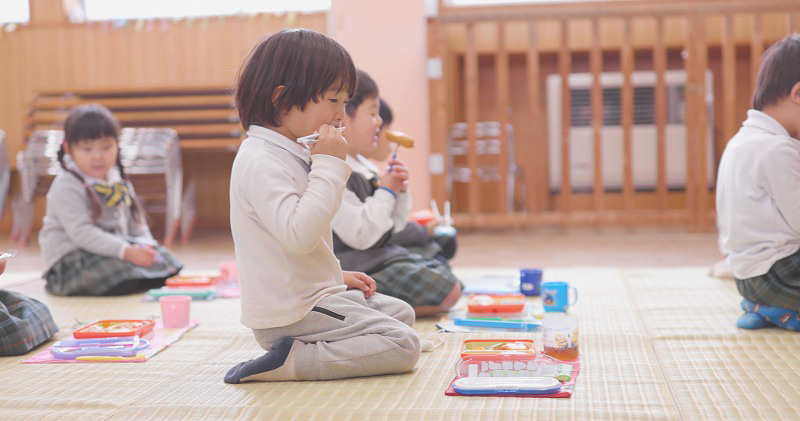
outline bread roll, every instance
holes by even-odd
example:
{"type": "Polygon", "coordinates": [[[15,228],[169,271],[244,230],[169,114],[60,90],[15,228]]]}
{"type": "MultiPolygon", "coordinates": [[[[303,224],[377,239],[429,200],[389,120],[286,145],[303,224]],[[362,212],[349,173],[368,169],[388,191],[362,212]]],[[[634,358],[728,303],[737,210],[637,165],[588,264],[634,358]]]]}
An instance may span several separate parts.
{"type": "Polygon", "coordinates": [[[390,141],[398,144],[404,147],[408,148],[412,148],[414,145],[414,139],[408,135],[399,131],[387,130],[385,134],[386,138],[390,141]]]}

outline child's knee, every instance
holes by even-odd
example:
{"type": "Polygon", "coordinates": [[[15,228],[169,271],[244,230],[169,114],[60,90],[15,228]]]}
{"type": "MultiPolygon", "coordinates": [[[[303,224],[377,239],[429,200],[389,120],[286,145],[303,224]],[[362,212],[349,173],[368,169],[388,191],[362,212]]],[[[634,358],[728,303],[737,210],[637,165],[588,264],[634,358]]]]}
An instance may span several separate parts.
{"type": "Polygon", "coordinates": [[[395,317],[398,320],[409,326],[413,326],[415,320],[416,314],[412,306],[406,302],[398,299],[398,311],[395,317]]]}
{"type": "Polygon", "coordinates": [[[438,307],[440,311],[446,311],[453,307],[458,301],[461,296],[462,290],[460,282],[456,282],[451,290],[438,307]]]}
{"type": "Polygon", "coordinates": [[[405,330],[398,341],[398,346],[397,351],[398,359],[397,364],[399,369],[403,372],[412,370],[416,364],[420,356],[421,348],[419,335],[411,329],[405,330]]]}

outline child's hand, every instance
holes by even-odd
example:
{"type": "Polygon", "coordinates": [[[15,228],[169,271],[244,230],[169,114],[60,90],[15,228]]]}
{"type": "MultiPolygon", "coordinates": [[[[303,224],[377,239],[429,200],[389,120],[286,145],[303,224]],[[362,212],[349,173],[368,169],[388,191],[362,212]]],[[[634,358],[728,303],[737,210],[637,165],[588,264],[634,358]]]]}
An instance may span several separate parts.
{"type": "Polygon", "coordinates": [[[435,229],[439,226],[441,222],[439,218],[438,217],[433,220],[429,222],[425,225],[428,235],[428,237],[434,237],[435,229]]]}
{"type": "Polygon", "coordinates": [[[125,248],[124,257],[125,260],[138,266],[142,266],[146,267],[152,265],[158,255],[156,251],[151,246],[130,245],[125,248]]]}
{"type": "Polygon", "coordinates": [[[7,259],[5,258],[0,258],[0,273],[1,275],[4,271],[6,267],[7,263],[7,259]]]}
{"type": "Polygon", "coordinates": [[[349,289],[358,289],[362,291],[367,299],[375,293],[377,286],[374,279],[362,272],[356,272],[342,271],[343,275],[344,281],[348,288],[349,289]]]}
{"type": "Polygon", "coordinates": [[[333,156],[344,160],[347,153],[347,143],[343,136],[337,131],[337,128],[331,125],[323,124],[318,131],[319,135],[315,144],[311,146],[311,150],[312,154],[324,154],[333,156]]]}
{"type": "Polygon", "coordinates": [[[389,162],[389,167],[386,169],[381,177],[381,184],[382,186],[390,189],[395,192],[405,192],[409,183],[408,179],[409,177],[407,167],[400,161],[392,158],[389,162]]]}

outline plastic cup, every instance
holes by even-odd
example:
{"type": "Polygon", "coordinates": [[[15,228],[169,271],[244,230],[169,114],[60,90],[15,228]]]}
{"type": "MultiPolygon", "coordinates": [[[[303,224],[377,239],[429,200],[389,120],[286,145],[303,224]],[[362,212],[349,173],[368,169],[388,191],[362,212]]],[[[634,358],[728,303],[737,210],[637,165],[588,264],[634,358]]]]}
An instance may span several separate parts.
{"type": "Polygon", "coordinates": [[[524,269],[520,269],[520,289],[521,293],[527,296],[537,296],[541,295],[542,271],[541,269],[530,268],[528,269],[522,268],[524,269]]]}
{"type": "Polygon", "coordinates": [[[220,262],[220,272],[224,282],[229,283],[238,283],[238,270],[237,265],[235,260],[229,260],[220,262]]]}
{"type": "Polygon", "coordinates": [[[162,320],[164,328],[183,328],[189,325],[190,315],[190,307],[192,298],[189,296],[178,295],[174,296],[163,296],[159,299],[161,306],[162,320]]]}

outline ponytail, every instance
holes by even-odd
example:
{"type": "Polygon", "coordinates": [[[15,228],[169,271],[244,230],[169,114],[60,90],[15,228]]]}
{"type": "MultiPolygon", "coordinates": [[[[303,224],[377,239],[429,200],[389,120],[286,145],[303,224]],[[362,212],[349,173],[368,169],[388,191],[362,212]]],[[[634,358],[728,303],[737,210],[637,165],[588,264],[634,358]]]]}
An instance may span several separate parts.
{"type": "Polygon", "coordinates": [[[58,152],[57,157],[60,167],[80,180],[86,191],[91,206],[92,214],[92,219],[95,223],[100,216],[102,211],[102,205],[98,197],[86,183],[84,179],[80,174],[66,166],[64,160],[65,150],[64,152],[65,144],[62,143],[61,147],[58,152]]]}
{"type": "MultiPolygon", "coordinates": [[[[142,224],[146,223],[146,215],[142,205],[131,189],[130,199],[131,197],[131,214],[133,218],[136,223],[142,224]]],[[[119,172],[122,179],[126,184],[130,183],[127,177],[122,164],[121,159],[121,153],[118,152],[116,162],[117,167],[119,172]]]]}

